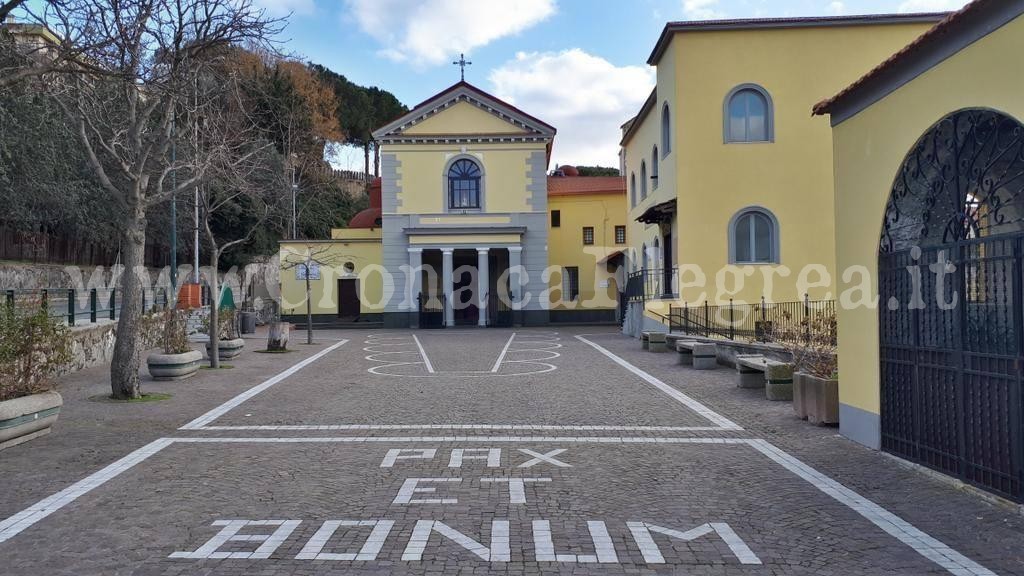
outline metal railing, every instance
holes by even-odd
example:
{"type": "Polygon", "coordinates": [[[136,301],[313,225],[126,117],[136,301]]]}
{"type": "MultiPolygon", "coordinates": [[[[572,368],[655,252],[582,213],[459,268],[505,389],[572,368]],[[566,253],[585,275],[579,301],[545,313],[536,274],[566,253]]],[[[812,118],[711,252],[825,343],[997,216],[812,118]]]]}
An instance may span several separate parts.
{"type": "Polygon", "coordinates": [[[639,301],[678,298],[679,294],[678,283],[678,267],[663,269],[645,269],[628,274],[626,285],[626,294],[629,301],[639,301]]]}
{"type": "Polygon", "coordinates": [[[753,304],[735,304],[731,299],[728,305],[711,305],[706,302],[702,305],[690,306],[686,303],[681,306],[670,306],[668,317],[669,331],[698,336],[723,338],[731,340],[742,339],[761,342],[775,341],[782,338],[808,341],[812,338],[825,338],[834,341],[835,302],[831,300],[813,301],[806,297],[803,301],[770,303],[762,298],[761,302],[753,304]],[[827,334],[821,334],[823,326],[827,334]]]}
{"type": "MultiPolygon", "coordinates": [[[[98,322],[102,320],[117,320],[120,316],[123,291],[118,288],[106,288],[82,290],[59,288],[47,288],[43,289],[8,289],[3,291],[5,305],[17,311],[27,312],[41,308],[45,309],[50,317],[61,320],[69,326],[98,322]]],[[[165,309],[170,305],[172,296],[168,287],[156,287],[142,290],[143,310],[165,309]]]]}

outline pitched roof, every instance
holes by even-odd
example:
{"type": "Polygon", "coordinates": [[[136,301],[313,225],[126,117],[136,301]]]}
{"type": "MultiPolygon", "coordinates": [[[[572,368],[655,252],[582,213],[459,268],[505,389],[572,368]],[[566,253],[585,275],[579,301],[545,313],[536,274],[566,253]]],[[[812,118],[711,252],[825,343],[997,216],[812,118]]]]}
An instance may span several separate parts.
{"type": "Polygon", "coordinates": [[[991,7],[1002,7],[1008,5],[1007,0],[975,0],[956,12],[950,13],[940,22],[899,51],[894,54],[863,76],[832,97],[816,104],[813,108],[813,115],[823,115],[832,112],[836,105],[858,92],[868,84],[886,74],[906,61],[911,60],[933,47],[947,42],[951,33],[981,12],[991,7]]]}
{"type": "Polygon", "coordinates": [[[378,139],[402,130],[408,124],[431,115],[452,101],[462,96],[471,95],[489,108],[492,113],[496,111],[507,113],[507,119],[521,123],[527,128],[551,137],[557,132],[556,128],[537,118],[465,81],[461,81],[414,106],[410,111],[385,125],[374,130],[373,136],[378,139]]]}
{"type": "Polygon", "coordinates": [[[645,101],[637,115],[622,125],[624,132],[619,146],[625,146],[638,130],[647,116],[654,107],[657,99],[657,87],[655,86],[648,97],[645,101]]]}
{"type": "Polygon", "coordinates": [[[548,196],[557,197],[587,195],[618,194],[625,195],[626,191],[625,179],[621,176],[549,176],[547,180],[548,188],[548,196]]]}
{"type": "Polygon", "coordinates": [[[818,27],[916,23],[925,22],[937,22],[947,15],[947,12],[931,12],[927,13],[850,15],[846,16],[770,18],[711,20],[670,22],[666,24],[647,62],[650,65],[656,65],[667,48],[673,35],[678,32],[767,29],[805,28],[818,27]]]}

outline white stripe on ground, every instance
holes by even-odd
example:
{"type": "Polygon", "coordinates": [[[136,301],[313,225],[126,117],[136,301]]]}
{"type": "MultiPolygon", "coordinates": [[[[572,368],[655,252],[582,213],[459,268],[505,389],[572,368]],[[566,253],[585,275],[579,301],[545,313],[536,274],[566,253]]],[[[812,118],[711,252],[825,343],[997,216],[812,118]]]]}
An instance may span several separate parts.
{"type": "Polygon", "coordinates": [[[492,373],[497,373],[500,369],[502,363],[517,333],[513,332],[509,338],[496,361],[491,370],[492,373]]]}
{"type": "Polygon", "coordinates": [[[240,425],[206,426],[201,429],[207,431],[360,431],[383,430],[497,430],[520,431],[608,431],[631,432],[699,432],[721,431],[722,428],[715,426],[626,426],[604,425],[545,425],[523,424],[343,424],[341,425],[240,425]]]}
{"type": "Polygon", "coordinates": [[[577,339],[589,345],[627,370],[631,372],[703,417],[725,430],[743,430],[740,426],[709,408],[695,399],[665,383],[599,345],[577,334],[577,339]]]}
{"type": "Polygon", "coordinates": [[[424,364],[428,372],[432,374],[435,373],[434,368],[427,355],[420,341],[414,333],[412,337],[417,347],[422,358],[423,358],[424,364]]]}
{"type": "Polygon", "coordinates": [[[176,441],[170,438],[161,438],[144,446],[69,487],[0,522],[0,543],[11,538],[87,493],[155,454],[176,441]]]}
{"type": "Polygon", "coordinates": [[[180,430],[197,430],[214,421],[241,404],[285,379],[345,344],[349,340],[341,340],[316,354],[299,362],[282,372],[246,391],[181,427],[180,430]]]}
{"type": "Polygon", "coordinates": [[[953,574],[980,576],[995,576],[994,572],[969,559],[875,503],[851,490],[768,442],[760,439],[746,440],[746,443],[789,471],[805,480],[822,492],[848,507],[889,534],[910,547],[920,554],[953,574]]]}

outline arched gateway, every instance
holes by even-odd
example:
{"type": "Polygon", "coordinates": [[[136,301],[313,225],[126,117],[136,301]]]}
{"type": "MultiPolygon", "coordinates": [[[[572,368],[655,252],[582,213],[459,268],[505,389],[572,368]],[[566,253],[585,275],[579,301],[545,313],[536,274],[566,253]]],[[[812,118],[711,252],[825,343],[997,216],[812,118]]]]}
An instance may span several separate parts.
{"type": "Polygon", "coordinates": [[[950,114],[931,128],[910,151],[897,175],[887,206],[880,243],[879,267],[882,448],[886,450],[1017,500],[1024,498],[1024,400],[1021,393],[1024,376],[1024,124],[993,110],[969,109],[950,114]]]}

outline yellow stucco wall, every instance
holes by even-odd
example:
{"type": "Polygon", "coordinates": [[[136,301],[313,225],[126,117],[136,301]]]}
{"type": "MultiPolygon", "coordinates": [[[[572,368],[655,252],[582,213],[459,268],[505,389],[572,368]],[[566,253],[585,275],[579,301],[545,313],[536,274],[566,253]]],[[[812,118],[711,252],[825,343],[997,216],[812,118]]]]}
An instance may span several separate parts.
{"type": "Polygon", "coordinates": [[[525,129],[511,124],[472,104],[465,102],[458,102],[433,116],[405,129],[404,133],[410,135],[421,135],[425,134],[436,135],[441,134],[445,135],[495,133],[526,133],[525,129]]]}
{"type": "MultiPolygon", "coordinates": [[[[877,257],[885,207],[896,175],[906,155],[925,132],[945,116],[960,109],[978,107],[995,109],[1024,122],[1024,76],[1007,72],[1020,69],[1024,45],[1024,16],[1013,21],[973,44],[834,128],[836,200],[836,236],[837,266],[841,270],[860,265],[870,274],[869,287],[872,301],[877,299],[877,257]]],[[[878,315],[875,307],[848,308],[839,301],[839,328],[840,402],[877,414],[880,402],[878,315]]],[[[841,291],[857,301],[861,297],[851,290],[862,281],[856,273],[849,281],[840,283],[841,291]]],[[[818,118],[818,123],[827,127],[828,121],[818,118]]]]}
{"type": "MultiPolygon", "coordinates": [[[[361,313],[378,313],[382,310],[374,304],[381,303],[384,290],[384,283],[380,265],[382,252],[379,231],[376,239],[352,238],[348,241],[308,241],[282,242],[279,254],[282,268],[280,273],[282,314],[306,314],[306,294],[305,281],[297,279],[296,269],[290,268],[293,263],[304,262],[308,250],[316,260],[323,263],[320,268],[321,274],[320,280],[311,280],[312,313],[336,315],[338,310],[337,279],[358,277],[361,313]],[[351,274],[345,271],[344,265],[349,262],[355,265],[351,274]]],[[[352,233],[356,230],[339,230],[335,233],[352,233]]]]}
{"type": "MultiPolygon", "coordinates": [[[[616,250],[625,250],[627,245],[616,245],[614,235],[615,225],[626,225],[626,203],[623,195],[595,195],[561,196],[549,197],[549,211],[560,210],[560,227],[551,227],[549,217],[549,265],[560,267],[575,266],[579,268],[580,299],[577,308],[602,309],[614,309],[617,305],[617,282],[614,274],[608,273],[606,265],[597,263],[616,250]],[[594,227],[594,245],[584,246],[582,229],[587,226],[594,227]]],[[[551,275],[549,280],[551,309],[562,309],[574,307],[561,301],[561,273],[551,275]]]]}
{"type": "MultiPolygon", "coordinates": [[[[927,29],[928,24],[898,24],[892,25],[691,32],[676,34],[659,65],[659,102],[640,132],[626,148],[627,170],[639,174],[639,158],[649,158],[651,145],[660,140],[660,104],[671,91],[673,143],[671,154],[661,162],[659,190],[630,213],[631,221],[650,205],[675,196],[678,200],[678,214],[673,234],[676,264],[697,266],[704,274],[705,287],[683,287],[681,299],[695,304],[707,299],[723,303],[729,300],[756,302],[771,288],[769,298],[774,301],[797,301],[807,291],[813,300],[835,297],[832,147],[829,126],[809,116],[813,104],[841,89],[927,29]],[[767,208],[778,218],[780,234],[780,265],[729,266],[729,222],[737,212],[752,205],[767,208]],[[766,143],[724,144],[723,139],[723,105],[728,92],[746,82],[766,88],[774,103],[774,141],[766,143]],[[826,283],[807,265],[820,265],[831,274],[826,283]],[[662,73],[662,67],[671,67],[672,73],[662,73]]],[[[638,251],[642,241],[651,246],[658,227],[631,225],[643,231],[632,235],[631,246],[638,251]]],[[[699,282],[697,275],[685,273],[682,282],[699,282]]]]}
{"type": "MultiPolygon", "coordinates": [[[[528,176],[528,160],[533,153],[545,151],[545,144],[510,143],[506,144],[478,144],[465,147],[465,154],[477,159],[484,170],[483,187],[485,213],[530,212],[528,187],[533,181],[528,176]]],[[[445,211],[446,201],[446,166],[452,158],[463,153],[463,147],[452,145],[397,145],[390,148],[400,163],[398,171],[400,188],[398,214],[439,214],[445,211]]],[[[441,120],[446,116],[443,112],[434,118],[441,120]]]]}

